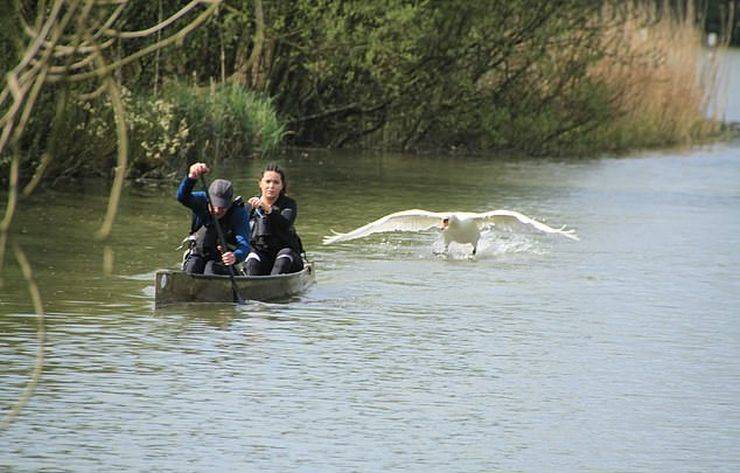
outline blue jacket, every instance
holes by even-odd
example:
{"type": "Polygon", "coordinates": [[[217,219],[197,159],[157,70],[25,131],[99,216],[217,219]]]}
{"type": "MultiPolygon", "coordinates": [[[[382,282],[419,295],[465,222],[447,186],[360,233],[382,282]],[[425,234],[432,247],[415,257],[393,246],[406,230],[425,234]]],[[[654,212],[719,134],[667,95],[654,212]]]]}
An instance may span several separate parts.
{"type": "MultiPolygon", "coordinates": [[[[219,220],[225,234],[231,231],[235,238],[237,247],[234,252],[237,262],[243,262],[250,250],[249,239],[249,218],[247,213],[243,206],[232,206],[224,217],[219,220]]],[[[208,201],[204,191],[192,191],[196,181],[186,176],[180,184],[177,193],[177,200],[184,205],[192,210],[194,221],[194,229],[204,225],[209,228],[213,225],[213,219],[208,209],[208,201]]]]}

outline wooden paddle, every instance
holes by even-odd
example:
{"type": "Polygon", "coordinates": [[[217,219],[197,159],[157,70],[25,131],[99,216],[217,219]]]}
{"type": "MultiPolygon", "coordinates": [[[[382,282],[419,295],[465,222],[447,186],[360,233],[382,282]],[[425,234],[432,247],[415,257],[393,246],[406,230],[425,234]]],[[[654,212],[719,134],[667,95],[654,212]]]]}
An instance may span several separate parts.
{"type": "MultiPolygon", "coordinates": [[[[245,300],[241,296],[236,285],[235,276],[233,265],[227,265],[233,293],[233,299],[236,304],[245,304],[245,300]]],[[[226,240],[223,233],[221,226],[217,218],[211,214],[212,219],[216,227],[218,238],[221,243],[223,248],[227,248],[226,240]]],[[[213,208],[208,189],[208,184],[204,175],[201,175],[201,179],[203,187],[209,207],[209,212],[213,208]]]]}

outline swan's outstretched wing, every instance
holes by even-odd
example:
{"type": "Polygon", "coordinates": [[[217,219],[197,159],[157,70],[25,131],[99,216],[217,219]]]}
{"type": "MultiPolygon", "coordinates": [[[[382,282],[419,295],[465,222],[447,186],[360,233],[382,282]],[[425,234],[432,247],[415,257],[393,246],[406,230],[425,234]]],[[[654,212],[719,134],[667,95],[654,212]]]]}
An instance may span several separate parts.
{"type": "Polygon", "coordinates": [[[520,224],[527,225],[537,230],[547,233],[559,234],[574,240],[579,240],[578,236],[575,234],[575,230],[570,229],[566,231],[565,226],[558,229],[554,228],[520,213],[515,211],[507,210],[494,210],[484,213],[478,214],[473,218],[483,224],[493,224],[494,228],[498,226],[505,227],[514,224],[520,224]]]}
{"type": "Polygon", "coordinates": [[[347,233],[340,233],[334,232],[334,236],[328,236],[324,237],[323,242],[324,245],[365,237],[375,233],[407,231],[419,231],[431,229],[439,224],[446,214],[439,213],[416,209],[397,212],[387,215],[379,219],[347,233]]]}

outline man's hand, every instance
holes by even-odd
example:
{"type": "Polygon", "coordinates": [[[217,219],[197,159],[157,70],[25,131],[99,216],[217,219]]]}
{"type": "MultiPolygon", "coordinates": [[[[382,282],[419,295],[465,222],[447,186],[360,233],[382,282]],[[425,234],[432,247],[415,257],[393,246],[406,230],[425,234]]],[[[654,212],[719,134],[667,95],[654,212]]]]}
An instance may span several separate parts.
{"type": "Polygon", "coordinates": [[[225,265],[230,266],[236,263],[236,257],[233,252],[227,252],[222,254],[222,261],[225,265]]]}
{"type": "Polygon", "coordinates": [[[195,180],[199,178],[200,176],[209,172],[210,171],[206,164],[201,162],[198,162],[191,165],[189,169],[188,177],[195,180]]]}

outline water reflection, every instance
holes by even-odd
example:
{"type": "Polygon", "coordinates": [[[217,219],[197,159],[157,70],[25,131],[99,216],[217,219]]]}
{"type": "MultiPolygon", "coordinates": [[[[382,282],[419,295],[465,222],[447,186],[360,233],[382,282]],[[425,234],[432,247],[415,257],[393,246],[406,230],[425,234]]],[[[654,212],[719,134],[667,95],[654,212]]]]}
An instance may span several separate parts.
{"type": "MultiPolygon", "coordinates": [[[[30,373],[25,387],[16,400],[0,420],[0,429],[6,429],[15,419],[34,393],[44,367],[46,336],[45,317],[44,310],[38,288],[33,276],[33,272],[25,253],[20,245],[15,240],[12,244],[14,256],[23,274],[35,313],[35,319],[37,326],[37,349],[33,368],[30,373]]],[[[6,244],[5,231],[4,233],[1,244],[6,244]]]]}

